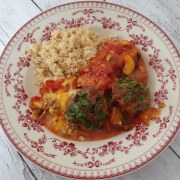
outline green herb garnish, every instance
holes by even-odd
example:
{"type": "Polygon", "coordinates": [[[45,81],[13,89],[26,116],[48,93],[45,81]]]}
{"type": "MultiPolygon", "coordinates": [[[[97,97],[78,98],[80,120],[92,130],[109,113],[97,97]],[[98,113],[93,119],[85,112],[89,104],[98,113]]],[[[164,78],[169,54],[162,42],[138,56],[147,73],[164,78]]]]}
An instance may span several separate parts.
{"type": "Polygon", "coordinates": [[[87,95],[85,92],[84,94],[80,92],[81,93],[76,94],[75,99],[74,97],[74,101],[76,104],[79,100],[80,105],[87,106],[91,105],[90,104],[89,100],[87,99],[87,95]]]}
{"type": "Polygon", "coordinates": [[[100,119],[100,120],[104,120],[106,117],[106,115],[103,110],[99,110],[96,114],[100,119]]]}
{"type": "Polygon", "coordinates": [[[126,78],[121,79],[118,84],[118,87],[121,88],[125,88],[129,89],[130,92],[126,92],[124,96],[124,99],[127,101],[131,101],[133,97],[135,97],[141,102],[145,100],[147,96],[148,90],[148,88],[132,79],[128,77],[124,77],[126,78]]]}
{"type": "Polygon", "coordinates": [[[92,107],[91,111],[94,112],[95,116],[96,115],[101,119],[99,120],[104,120],[106,117],[106,113],[102,110],[100,106],[101,104],[102,102],[103,104],[103,99],[99,97],[99,98],[96,99],[96,104],[93,106],[92,107]]]}
{"type": "Polygon", "coordinates": [[[102,125],[100,123],[94,122],[93,123],[89,121],[85,121],[83,125],[84,127],[88,129],[93,129],[98,128],[102,125]]]}
{"type": "Polygon", "coordinates": [[[81,105],[86,106],[88,107],[90,104],[89,100],[86,98],[80,98],[79,101],[81,105]]]}
{"type": "Polygon", "coordinates": [[[126,93],[124,96],[124,97],[126,101],[130,101],[132,99],[133,93],[126,93]]]}
{"type": "Polygon", "coordinates": [[[122,79],[119,81],[119,87],[122,88],[126,88],[131,89],[138,85],[138,83],[137,82],[133,80],[128,77],[126,77],[122,79]]]}
{"type": "Polygon", "coordinates": [[[102,102],[103,104],[103,98],[99,97],[96,100],[96,104],[92,105],[87,97],[87,94],[85,93],[80,92],[78,93],[77,93],[73,100],[74,102],[71,106],[69,110],[65,112],[66,117],[73,121],[76,121],[81,123],[85,128],[89,129],[98,128],[101,126],[101,122],[90,121],[87,116],[87,113],[88,111],[93,114],[101,120],[104,120],[106,117],[106,113],[102,110],[101,105],[102,102]]]}
{"type": "Polygon", "coordinates": [[[145,94],[141,94],[139,97],[140,102],[141,101],[144,101],[145,100],[147,95],[145,94]]]}
{"type": "Polygon", "coordinates": [[[80,110],[80,106],[76,104],[73,104],[70,109],[70,111],[66,111],[65,114],[67,117],[71,117],[71,120],[74,121],[78,118],[78,116],[81,111],[80,110]]]}

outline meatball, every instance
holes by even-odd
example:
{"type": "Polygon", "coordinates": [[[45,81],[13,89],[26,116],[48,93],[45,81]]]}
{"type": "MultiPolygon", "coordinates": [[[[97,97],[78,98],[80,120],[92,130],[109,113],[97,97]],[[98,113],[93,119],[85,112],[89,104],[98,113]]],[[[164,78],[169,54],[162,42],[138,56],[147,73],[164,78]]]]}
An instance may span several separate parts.
{"type": "Polygon", "coordinates": [[[121,80],[117,83],[113,85],[112,90],[112,100],[118,103],[120,108],[122,112],[125,112],[132,115],[135,115],[140,112],[143,111],[149,107],[150,103],[150,96],[149,89],[147,88],[143,85],[133,80],[128,77],[124,77],[126,78],[119,79],[121,80]]]}
{"type": "Polygon", "coordinates": [[[68,102],[66,115],[70,120],[84,128],[90,129],[95,128],[99,128],[101,127],[103,122],[106,118],[107,114],[107,104],[104,98],[98,88],[90,86],[85,86],[77,92],[74,96],[70,98],[68,102]]]}

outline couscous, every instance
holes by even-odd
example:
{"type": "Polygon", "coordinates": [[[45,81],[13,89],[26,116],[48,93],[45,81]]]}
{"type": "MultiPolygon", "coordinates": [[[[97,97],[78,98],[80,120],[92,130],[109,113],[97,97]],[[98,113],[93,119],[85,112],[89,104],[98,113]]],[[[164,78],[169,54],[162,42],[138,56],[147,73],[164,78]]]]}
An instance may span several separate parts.
{"type": "Polygon", "coordinates": [[[49,41],[41,41],[37,42],[31,46],[28,50],[28,54],[31,58],[31,61],[36,75],[37,83],[40,84],[44,83],[47,80],[55,80],[59,78],[63,78],[68,77],[77,72],[78,68],[87,64],[90,59],[94,57],[99,49],[104,38],[99,34],[85,27],[80,28],[74,28],[67,30],[62,31],[60,30],[56,30],[52,32],[52,36],[49,41]]]}

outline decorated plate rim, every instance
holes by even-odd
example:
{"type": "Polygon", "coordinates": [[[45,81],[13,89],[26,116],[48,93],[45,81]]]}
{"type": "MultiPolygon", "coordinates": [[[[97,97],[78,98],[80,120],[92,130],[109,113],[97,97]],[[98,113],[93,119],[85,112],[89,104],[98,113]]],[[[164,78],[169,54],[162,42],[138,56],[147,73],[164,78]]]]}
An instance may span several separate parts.
{"type": "MultiPolygon", "coordinates": [[[[95,4],[93,3],[102,4],[106,4],[108,5],[126,9],[127,10],[132,12],[140,16],[147,21],[148,21],[155,27],[165,36],[168,41],[169,45],[172,45],[173,48],[179,57],[179,55],[178,50],[172,41],[166,33],[157,25],[152,21],[143,15],[127,7],[122,6],[117,4],[105,2],[93,1],[80,1],[82,2],[76,1],[78,2],[72,2],[56,6],[40,13],[39,14],[32,18],[21,27],[14,35],[9,41],[2,53],[0,59],[0,64],[3,57],[11,43],[17,36],[19,32],[23,29],[27,27],[28,29],[27,25],[31,23],[32,21],[36,19],[40,16],[44,14],[47,14],[53,10],[57,8],[57,9],[64,6],[68,6],[68,7],[73,4],[79,4],[90,3],[95,4]]],[[[164,150],[169,144],[178,132],[180,121],[179,121],[176,128],[175,129],[168,138],[168,139],[159,150],[156,151],[151,157],[151,158],[146,159],[143,163],[139,165],[139,164],[127,171],[126,169],[124,172],[120,172],[116,174],[115,173],[108,176],[107,175],[99,177],[95,177],[96,179],[100,179],[105,178],[115,177],[129,173],[138,169],[150,162],[164,150]]],[[[1,116],[0,119],[0,123],[2,127],[3,130],[8,138],[15,148],[29,160],[39,167],[48,171],[52,173],[66,177],[72,178],[76,178],[80,179],[85,177],[80,176],[76,176],[59,173],[58,171],[53,171],[53,169],[51,168],[46,167],[32,158],[33,157],[29,156],[20,148],[18,146],[11,137],[11,135],[10,135],[2,122],[1,116]]],[[[179,108],[179,104],[178,103],[177,108],[179,108]]],[[[1,102],[0,102],[1,104],[3,103],[1,102]]],[[[158,140],[157,144],[159,142],[158,140]]]]}

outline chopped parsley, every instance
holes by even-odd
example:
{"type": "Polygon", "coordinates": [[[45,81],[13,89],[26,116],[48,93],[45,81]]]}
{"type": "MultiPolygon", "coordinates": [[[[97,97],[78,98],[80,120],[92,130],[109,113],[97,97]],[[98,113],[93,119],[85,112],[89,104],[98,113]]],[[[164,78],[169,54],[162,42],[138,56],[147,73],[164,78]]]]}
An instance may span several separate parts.
{"type": "Polygon", "coordinates": [[[85,128],[90,129],[99,128],[101,125],[101,121],[105,120],[106,116],[106,114],[102,108],[101,106],[103,102],[103,98],[99,97],[96,100],[96,104],[92,105],[87,97],[87,94],[85,93],[80,92],[78,93],[77,93],[73,100],[74,101],[69,110],[65,112],[66,117],[75,122],[80,122],[85,128]],[[101,120],[96,122],[95,121],[91,121],[88,119],[87,112],[90,111],[93,115],[94,116],[98,117],[101,120]]]}
{"type": "Polygon", "coordinates": [[[141,101],[144,101],[146,98],[146,94],[141,94],[139,97],[140,102],[141,101]]]}
{"type": "Polygon", "coordinates": [[[124,97],[126,101],[130,101],[132,99],[133,93],[126,93],[124,96],[124,97]]]}
{"type": "Polygon", "coordinates": [[[119,81],[119,87],[122,88],[126,88],[131,89],[138,85],[138,83],[137,82],[133,80],[128,77],[126,77],[122,79],[119,81]]]}
{"type": "Polygon", "coordinates": [[[136,97],[140,103],[146,99],[148,91],[148,88],[132,79],[128,77],[124,77],[126,78],[121,79],[118,84],[118,87],[121,88],[128,89],[129,91],[124,94],[124,98],[126,101],[130,101],[134,98],[132,97],[136,97]]]}
{"type": "Polygon", "coordinates": [[[87,95],[85,92],[84,94],[80,92],[81,93],[77,93],[74,99],[74,101],[76,104],[79,100],[80,105],[85,106],[87,106],[87,108],[90,104],[89,100],[87,99],[87,95]]]}
{"type": "Polygon", "coordinates": [[[74,121],[78,118],[78,119],[82,117],[82,114],[80,110],[80,106],[76,104],[73,104],[71,107],[69,113],[67,110],[65,113],[66,116],[71,117],[71,120],[74,121]]]}
{"type": "Polygon", "coordinates": [[[88,129],[93,129],[98,128],[102,125],[96,122],[93,122],[93,123],[89,121],[85,121],[83,124],[84,127],[88,129]]]}
{"type": "Polygon", "coordinates": [[[97,116],[101,119],[99,120],[104,120],[106,118],[106,114],[105,113],[102,109],[101,107],[100,107],[103,102],[103,99],[100,97],[96,99],[96,103],[93,107],[92,105],[91,112],[92,112],[97,116]]]}

